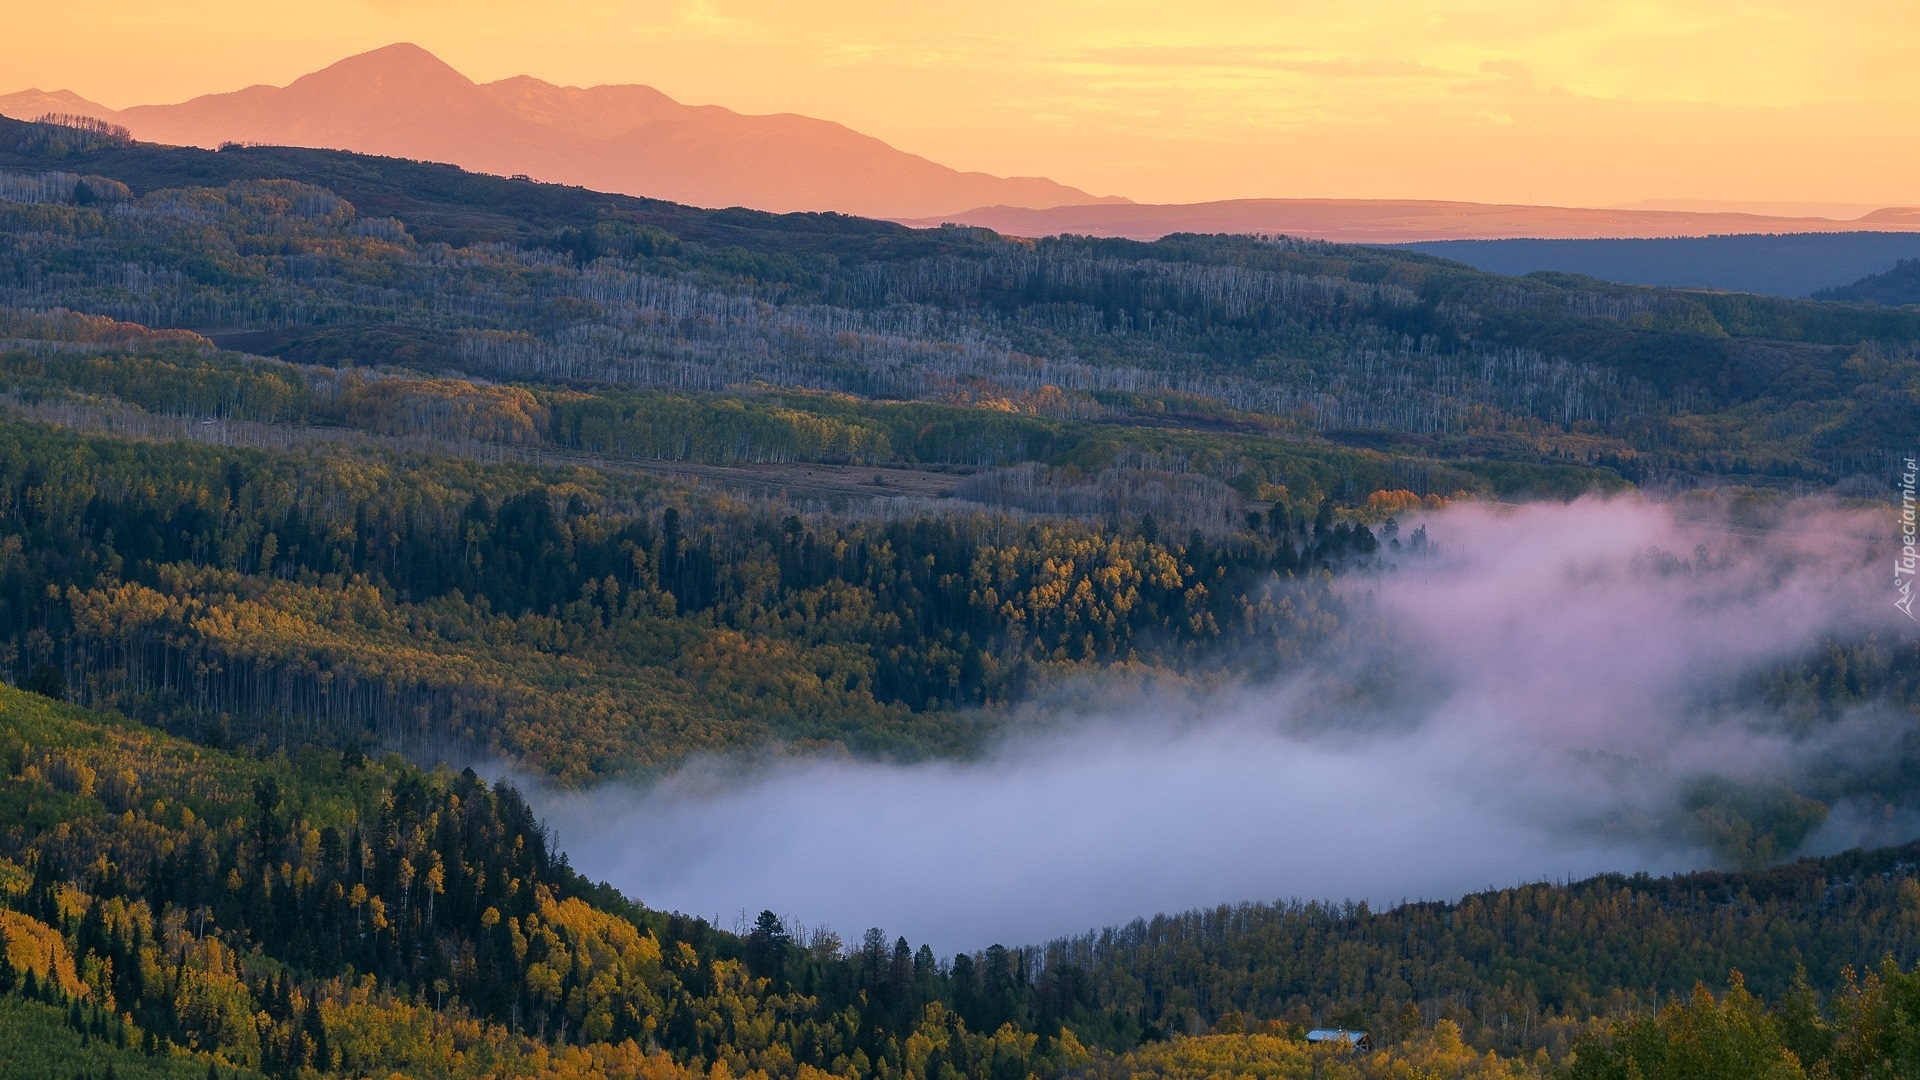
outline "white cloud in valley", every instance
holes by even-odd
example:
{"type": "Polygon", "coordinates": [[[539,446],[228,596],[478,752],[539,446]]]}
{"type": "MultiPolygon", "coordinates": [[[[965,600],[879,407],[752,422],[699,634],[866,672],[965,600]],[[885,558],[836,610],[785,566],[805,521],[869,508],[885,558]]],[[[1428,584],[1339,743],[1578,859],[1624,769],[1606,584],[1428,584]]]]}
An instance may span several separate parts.
{"type": "MultiPolygon", "coordinates": [[[[1133,695],[1124,708],[1026,710],[1014,731],[977,762],[909,764],[805,760],[752,767],[700,763],[644,790],[611,785],[585,794],[534,793],[576,867],[651,905],[731,921],[768,907],[853,938],[870,925],[949,951],[1034,941],[1166,911],[1245,900],[1352,898],[1382,904],[1610,870],[1676,870],[1716,861],[1678,808],[1687,783],[1707,774],[1759,785],[1817,760],[1841,771],[1872,760],[1914,725],[1911,713],[1868,704],[1800,733],[1738,690],[1753,671],[1804,656],[1831,638],[1900,633],[1874,537],[1886,534],[1878,512],[1804,503],[1745,508],[1624,498],[1509,508],[1464,505],[1425,521],[1438,552],[1385,573],[1341,578],[1351,612],[1340,648],[1275,683],[1133,695]]],[[[1809,850],[1906,839],[1920,827],[1906,812],[1842,803],[1805,845],[1809,850]]]]}

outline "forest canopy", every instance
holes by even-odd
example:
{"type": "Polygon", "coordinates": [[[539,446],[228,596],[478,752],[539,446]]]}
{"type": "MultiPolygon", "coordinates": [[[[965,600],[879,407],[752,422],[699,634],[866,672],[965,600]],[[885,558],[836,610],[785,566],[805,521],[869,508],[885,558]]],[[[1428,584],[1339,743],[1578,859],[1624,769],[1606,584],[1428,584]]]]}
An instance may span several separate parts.
{"type": "MultiPolygon", "coordinates": [[[[0,677],[0,1071],[66,1077],[544,1076],[986,1078],[1211,1075],[1387,1077],[1897,1076],[1920,1060],[1920,890],[1911,846],[1779,865],[1828,810],[1788,788],[1696,785],[1687,810],[1753,869],[1661,878],[1609,876],[1395,907],[1279,901],[1171,914],[1043,944],[1000,943],[946,957],[875,927],[853,942],[767,912],[733,929],[649,909],[575,872],[518,790],[436,762],[497,759],[562,786],[665,775],[693,758],[794,754],[904,761],[978,756],[1028,703],[1092,677],[1209,690],[1293,672],[1360,630],[1345,587],[1430,555],[1421,519],[1452,503],[1737,487],[1755,508],[1791,492],[1879,498],[1889,466],[1920,444],[1920,309],[1489,275],[1429,256],[1279,238],[1177,235],[1149,243],[696,208],[323,150],[150,147],[105,129],[0,121],[0,677]],[[1312,1026],[1368,1030],[1368,1051],[1308,1042],[1312,1026]],[[50,1046],[72,1066],[49,1074],[33,1054],[50,1046]]],[[[1910,721],[1917,696],[1912,638],[1836,639],[1735,689],[1814,728],[1871,701],[1910,721]]]]}

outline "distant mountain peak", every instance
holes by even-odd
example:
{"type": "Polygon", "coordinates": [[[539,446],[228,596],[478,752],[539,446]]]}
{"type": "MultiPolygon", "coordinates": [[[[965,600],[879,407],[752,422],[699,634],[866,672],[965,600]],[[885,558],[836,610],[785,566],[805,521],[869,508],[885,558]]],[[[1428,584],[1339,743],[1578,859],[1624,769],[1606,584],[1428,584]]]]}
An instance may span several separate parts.
{"type": "Polygon", "coordinates": [[[37,87],[0,96],[0,115],[22,120],[33,120],[50,113],[60,113],[93,117],[100,119],[112,119],[114,110],[84,98],[70,90],[41,91],[37,87]]]}
{"type": "Polygon", "coordinates": [[[400,42],[344,58],[303,78],[334,74],[419,75],[453,79],[471,85],[471,80],[431,52],[415,44],[400,42]]]}
{"type": "Polygon", "coordinates": [[[281,87],[257,86],[171,105],[145,105],[115,112],[77,98],[49,105],[53,97],[34,90],[0,97],[0,111],[27,119],[52,111],[81,113],[124,125],[142,140],[213,147],[229,141],[315,147],[448,162],[467,168],[711,207],[738,205],[779,212],[832,210],[876,218],[944,214],[990,203],[1039,208],[1100,202],[1094,195],[1041,178],[1006,178],[951,169],[829,121],[786,114],[753,117],[715,106],[683,105],[656,89],[638,84],[570,88],[523,75],[479,85],[417,44],[401,42],[348,57],[281,87]]]}
{"type": "Polygon", "coordinates": [[[398,43],[349,57],[295,80],[284,89],[291,91],[350,86],[358,96],[369,91],[434,89],[455,91],[471,89],[476,85],[463,74],[425,49],[409,43],[398,43]]]}
{"type": "Polygon", "coordinates": [[[1920,208],[1908,207],[1886,207],[1864,215],[1857,220],[1864,223],[1913,225],[1920,226],[1920,208]]]}
{"type": "Polygon", "coordinates": [[[377,59],[383,62],[409,63],[451,68],[435,54],[423,47],[411,42],[394,42],[387,45],[345,58],[332,66],[356,61],[377,59]]]}

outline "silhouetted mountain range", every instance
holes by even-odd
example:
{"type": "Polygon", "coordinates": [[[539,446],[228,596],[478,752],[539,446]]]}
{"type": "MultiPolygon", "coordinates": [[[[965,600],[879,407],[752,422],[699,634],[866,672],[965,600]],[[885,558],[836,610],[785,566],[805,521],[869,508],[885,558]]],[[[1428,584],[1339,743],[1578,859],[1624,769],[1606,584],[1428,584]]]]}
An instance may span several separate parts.
{"type": "Polygon", "coordinates": [[[0,114],[27,120],[51,113],[93,117],[124,126],[141,140],[211,148],[231,142],[337,149],[455,164],[469,170],[512,175],[706,207],[742,206],[778,212],[835,211],[929,226],[951,221],[1023,236],[1074,234],[1149,240],[1182,232],[1280,234],[1339,242],[1398,243],[1451,239],[1655,238],[1775,233],[1920,231],[1920,209],[1886,207],[1851,220],[1622,207],[1580,208],[1415,200],[1257,199],[1154,205],[1095,195],[1039,177],[1006,178],[952,169],[835,123],[792,114],[745,115],[717,106],[687,106],[646,85],[564,87],[523,75],[479,85],[417,45],[396,44],[340,61],[282,87],[260,85],[174,104],[111,109],[66,90],[27,90],[0,96],[0,114]]]}
{"type": "Polygon", "coordinates": [[[83,115],[121,124],[142,140],[205,147],[240,142],[341,149],[456,164],[470,170],[540,179],[709,207],[743,206],[780,212],[830,210],[875,217],[935,215],[988,205],[1043,207],[1104,201],[1085,192],[1037,177],[1006,178],[952,169],[832,122],[790,114],[749,116],[716,106],[687,106],[646,85],[560,87],[525,75],[479,85],[416,45],[396,44],[341,61],[282,87],[260,85],[174,104],[110,109],[67,91],[28,90],[0,97],[0,114],[29,120],[50,112],[83,115]]]}

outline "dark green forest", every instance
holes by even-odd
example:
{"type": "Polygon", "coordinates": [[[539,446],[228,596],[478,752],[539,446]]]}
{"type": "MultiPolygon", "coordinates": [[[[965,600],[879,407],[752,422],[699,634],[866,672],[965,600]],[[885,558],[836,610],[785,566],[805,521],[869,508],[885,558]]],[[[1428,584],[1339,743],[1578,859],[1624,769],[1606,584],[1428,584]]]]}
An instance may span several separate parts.
{"type": "Polygon", "coordinates": [[[1920,305],[1920,259],[1902,259],[1891,269],[1867,276],[1849,285],[1834,287],[1815,294],[1815,299],[1874,303],[1887,306],[1920,305]]]}
{"type": "MultiPolygon", "coordinates": [[[[1284,676],[1366,634],[1340,583],[1427,557],[1415,517],[1454,503],[1737,488],[1758,511],[1799,493],[1883,499],[1892,464],[1920,444],[1920,308],[1615,285],[1570,275],[1495,276],[1429,256],[1275,238],[1176,235],[1154,243],[904,227],[838,215],[709,210],[338,152],[251,146],[205,151],[136,144],[109,129],[0,121],[0,676],[0,910],[0,1071],[29,1077],[692,1076],[994,1078],[1090,1076],[1913,1076],[1920,1058],[1920,856],[1910,847],[1779,864],[1838,797],[1906,798],[1920,741],[1901,733],[1873,775],[1809,775],[1803,792],[1702,791],[1692,808],[1734,871],[1531,886],[1395,908],[1281,902],[1160,916],[1078,938],[936,956],[902,927],[850,940],[788,928],[770,911],[742,933],[647,908],[574,872],[519,792],[438,763],[498,759],[563,786],[655,778],[700,755],[817,754],[900,761],[977,756],[1033,701],[1094,676],[1203,689],[1284,676]],[[1316,1024],[1369,1029],[1377,1049],[1350,1055],[1303,1041],[1316,1024]]],[[[1843,639],[1730,691],[1818,729],[1869,703],[1909,719],[1920,700],[1920,638],[1843,639]]]]}

